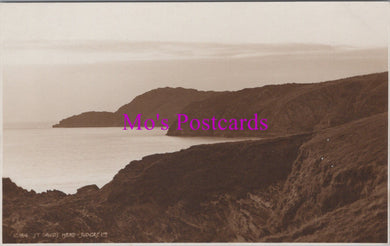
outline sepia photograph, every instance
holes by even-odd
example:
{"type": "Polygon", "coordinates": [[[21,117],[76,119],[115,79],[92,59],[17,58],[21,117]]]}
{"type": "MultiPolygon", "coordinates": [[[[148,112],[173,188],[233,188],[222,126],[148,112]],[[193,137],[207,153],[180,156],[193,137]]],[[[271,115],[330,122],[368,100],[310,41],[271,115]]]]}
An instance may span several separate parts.
{"type": "Polygon", "coordinates": [[[44,243],[61,244],[77,243],[277,243],[388,243],[388,195],[388,62],[389,2],[305,2],[0,2],[1,139],[2,199],[2,244],[44,243]]]}

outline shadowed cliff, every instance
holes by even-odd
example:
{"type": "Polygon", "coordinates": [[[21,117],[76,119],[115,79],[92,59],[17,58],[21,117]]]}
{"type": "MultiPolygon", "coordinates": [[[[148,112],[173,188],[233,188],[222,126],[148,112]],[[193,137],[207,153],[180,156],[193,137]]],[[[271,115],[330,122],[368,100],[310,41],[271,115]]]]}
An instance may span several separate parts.
{"type": "Polygon", "coordinates": [[[185,107],[182,112],[188,116],[189,121],[182,125],[184,130],[177,130],[177,121],[171,124],[167,134],[171,136],[223,136],[227,137],[250,136],[283,136],[287,134],[295,134],[313,131],[343,124],[364,117],[387,111],[388,72],[348,78],[327,82],[308,84],[298,84],[268,85],[263,87],[246,89],[216,95],[199,102],[194,102],[185,107]],[[192,130],[189,126],[190,119],[209,119],[214,116],[218,119],[253,119],[256,112],[259,118],[267,119],[268,129],[264,131],[260,130],[237,130],[192,130]]]}

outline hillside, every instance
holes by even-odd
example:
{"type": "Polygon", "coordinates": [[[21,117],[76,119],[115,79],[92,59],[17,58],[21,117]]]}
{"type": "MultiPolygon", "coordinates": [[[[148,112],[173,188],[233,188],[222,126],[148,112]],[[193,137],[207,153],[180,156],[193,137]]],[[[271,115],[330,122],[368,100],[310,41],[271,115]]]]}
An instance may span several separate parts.
{"type": "MultiPolygon", "coordinates": [[[[193,89],[175,88],[161,88],[152,90],[136,97],[129,103],[124,105],[114,112],[87,112],[64,119],[52,127],[108,127],[124,125],[124,114],[128,114],[131,120],[135,119],[135,115],[142,114],[142,119],[156,119],[156,115],[159,114],[160,119],[168,119],[170,128],[167,134],[171,136],[213,136],[236,137],[249,136],[256,137],[283,136],[287,134],[294,134],[303,133],[334,126],[382,112],[387,111],[387,82],[388,72],[359,76],[321,83],[270,85],[257,88],[252,88],[231,92],[198,91],[193,89]],[[260,118],[267,119],[268,129],[264,131],[238,130],[193,130],[189,128],[189,122],[183,125],[184,130],[177,130],[177,116],[180,112],[187,115],[189,119],[202,119],[215,117],[219,119],[252,119],[256,112],[260,118]]],[[[161,125],[160,121],[156,121],[156,125],[161,125]]]]}
{"type": "Polygon", "coordinates": [[[223,136],[227,137],[254,136],[265,137],[304,133],[339,125],[361,118],[387,111],[388,72],[384,73],[372,74],[319,83],[303,84],[268,85],[263,87],[246,89],[215,95],[200,102],[195,102],[188,105],[180,112],[187,115],[189,119],[200,119],[216,117],[218,119],[253,119],[256,112],[259,118],[267,118],[268,129],[264,131],[258,130],[195,130],[190,129],[187,121],[182,130],[177,130],[177,121],[170,125],[168,136],[223,136]]]}
{"type": "MultiPolygon", "coordinates": [[[[156,119],[156,114],[159,114],[160,119],[168,119],[169,122],[173,122],[176,116],[177,112],[179,112],[190,103],[206,99],[207,98],[212,95],[220,94],[220,92],[200,91],[194,89],[174,88],[165,87],[152,90],[136,97],[129,103],[120,107],[116,112],[87,112],[72,116],[62,120],[52,127],[105,127],[124,126],[124,118],[123,114],[128,114],[128,115],[132,121],[138,114],[142,114],[142,119],[156,119]]],[[[160,121],[156,121],[156,125],[160,125],[160,121]]]]}
{"type": "Polygon", "coordinates": [[[39,194],[18,188],[10,179],[3,179],[3,241],[8,242],[225,242],[229,241],[250,242],[387,242],[387,113],[379,113],[355,121],[311,133],[259,140],[194,146],[188,149],[172,153],[151,155],[137,161],[133,161],[118,173],[111,182],[99,189],[95,186],[84,187],[72,196],[56,191],[39,194]],[[63,238],[12,238],[15,232],[33,233],[38,229],[45,232],[107,232],[107,237],[95,239],[63,238]]]}

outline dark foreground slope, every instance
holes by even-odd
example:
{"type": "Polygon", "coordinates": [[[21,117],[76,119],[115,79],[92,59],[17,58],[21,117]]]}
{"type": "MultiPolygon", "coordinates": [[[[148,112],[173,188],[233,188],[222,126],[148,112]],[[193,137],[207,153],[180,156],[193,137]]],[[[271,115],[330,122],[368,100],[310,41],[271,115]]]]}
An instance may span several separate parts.
{"type": "Polygon", "coordinates": [[[296,134],[318,130],[339,125],[372,115],[387,111],[388,72],[347,78],[328,82],[305,84],[268,85],[263,87],[246,89],[215,95],[202,101],[189,104],[182,112],[187,115],[189,119],[210,119],[214,116],[218,119],[253,119],[256,112],[260,119],[267,119],[268,129],[264,131],[260,130],[238,130],[191,130],[187,121],[182,130],[177,130],[177,122],[171,123],[167,134],[173,136],[197,136],[201,135],[233,137],[242,136],[284,136],[288,134],[296,134]]]}
{"type": "Polygon", "coordinates": [[[23,190],[7,179],[3,179],[3,242],[219,242],[233,241],[322,242],[387,242],[387,113],[380,113],[362,119],[310,133],[270,139],[196,146],[175,153],[152,155],[130,163],[116,175],[112,181],[100,189],[94,186],[85,187],[72,196],[56,191],[40,194],[23,190]],[[83,238],[79,234],[62,240],[62,233],[107,232],[103,238],[83,238]],[[34,232],[59,232],[58,237],[31,237],[34,232]],[[16,238],[19,233],[28,233],[29,238],[16,238]]]}
{"type": "MultiPolygon", "coordinates": [[[[198,91],[193,89],[175,88],[166,87],[152,90],[136,97],[129,103],[121,107],[115,112],[87,112],[64,119],[52,127],[109,127],[124,126],[124,118],[123,114],[128,114],[129,118],[133,121],[138,114],[142,114],[142,119],[152,119],[156,120],[156,114],[159,114],[160,119],[167,119],[171,122],[173,122],[178,112],[179,112],[190,103],[206,99],[207,98],[212,95],[220,94],[220,92],[204,91],[198,91]]],[[[160,125],[160,121],[156,121],[156,125],[160,125]]]]}

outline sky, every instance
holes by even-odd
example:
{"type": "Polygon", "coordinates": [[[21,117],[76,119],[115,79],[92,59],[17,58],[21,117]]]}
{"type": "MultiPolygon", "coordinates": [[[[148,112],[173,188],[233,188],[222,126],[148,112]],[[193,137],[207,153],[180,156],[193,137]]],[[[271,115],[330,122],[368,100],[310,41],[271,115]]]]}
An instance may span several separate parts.
{"type": "Polygon", "coordinates": [[[86,111],[114,111],[140,94],[152,89],[165,86],[194,88],[204,90],[234,90],[271,84],[294,82],[317,82],[360,74],[387,71],[387,55],[389,15],[387,2],[320,2],[314,3],[295,2],[291,3],[55,3],[13,4],[1,3],[0,8],[0,24],[3,107],[3,122],[56,122],[63,118],[86,111]]]}
{"type": "Polygon", "coordinates": [[[219,43],[320,43],[334,45],[375,46],[387,46],[387,31],[389,19],[387,2],[341,2],[326,2],[259,3],[45,3],[23,4],[1,4],[1,30],[4,41],[53,40],[105,40],[148,41],[214,42],[219,43]]]}

